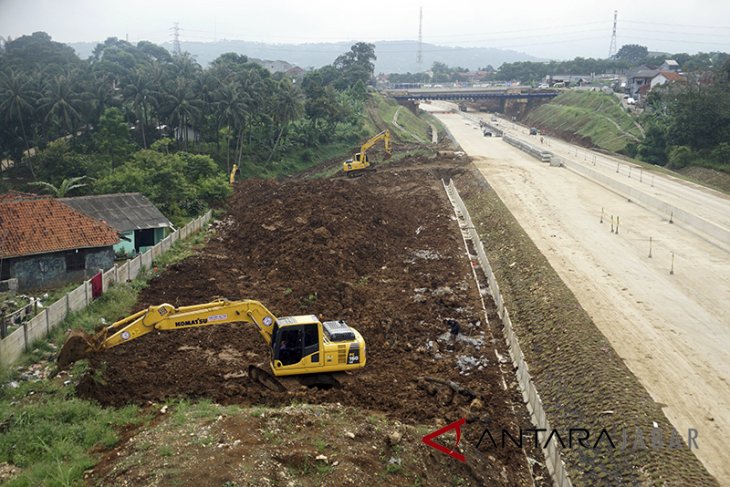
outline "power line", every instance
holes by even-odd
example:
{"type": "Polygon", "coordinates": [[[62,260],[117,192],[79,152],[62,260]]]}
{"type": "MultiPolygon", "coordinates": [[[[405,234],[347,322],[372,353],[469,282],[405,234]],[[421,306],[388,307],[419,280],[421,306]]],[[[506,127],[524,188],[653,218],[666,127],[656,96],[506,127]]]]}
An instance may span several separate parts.
{"type": "Polygon", "coordinates": [[[675,27],[687,27],[705,29],[723,29],[730,30],[730,26],[718,26],[700,25],[680,24],[660,23],[644,21],[623,20],[623,22],[634,24],[641,24],[662,26],[675,27]]]}
{"type": "MultiPolygon", "coordinates": [[[[546,30],[551,31],[559,30],[566,34],[565,29],[595,25],[606,25],[606,21],[597,21],[595,22],[588,22],[558,26],[529,28],[504,31],[495,31],[453,34],[435,35],[429,35],[427,39],[438,39],[459,38],[468,43],[469,37],[500,36],[504,34],[510,34],[533,33],[546,30]]],[[[342,37],[322,36],[311,37],[291,36],[274,36],[266,34],[267,39],[297,39],[306,42],[322,43],[327,42],[323,39],[329,39],[335,41],[347,42],[349,40],[342,37]]],[[[187,29],[186,27],[185,32],[193,32],[205,34],[216,34],[219,36],[235,36],[239,38],[235,40],[243,40],[250,35],[239,32],[230,32],[214,31],[202,29],[187,29]]],[[[405,39],[394,39],[378,38],[377,41],[397,41],[405,39]]],[[[540,37],[546,34],[538,34],[529,37],[540,37]]],[[[375,37],[374,35],[364,36],[362,34],[358,37],[375,37]]]]}
{"type": "Polygon", "coordinates": [[[611,40],[609,50],[608,59],[612,58],[616,54],[617,50],[617,41],[616,37],[617,31],[617,10],[615,10],[614,13],[613,27],[611,40]]]}
{"type": "Polygon", "coordinates": [[[730,32],[726,34],[720,34],[692,32],[680,31],[673,30],[672,32],[668,32],[665,30],[638,29],[627,28],[623,30],[634,32],[638,32],[642,33],[644,32],[665,34],[669,35],[673,37],[678,34],[683,35],[691,35],[689,36],[698,35],[704,37],[722,37],[726,38],[730,37],[730,32]]]}

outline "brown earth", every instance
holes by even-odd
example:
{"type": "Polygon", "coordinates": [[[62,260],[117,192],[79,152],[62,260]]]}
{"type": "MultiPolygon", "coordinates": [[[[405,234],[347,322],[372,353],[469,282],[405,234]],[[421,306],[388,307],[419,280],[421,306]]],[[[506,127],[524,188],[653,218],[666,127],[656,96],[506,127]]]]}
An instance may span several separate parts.
{"type": "MultiPolygon", "coordinates": [[[[199,404],[193,408],[184,403],[174,404],[165,414],[159,414],[153,424],[128,439],[122,446],[107,454],[86,478],[87,485],[137,485],[252,486],[297,486],[422,485],[437,486],[460,485],[519,485],[510,481],[507,473],[486,465],[496,460],[463,441],[462,450],[469,460],[462,464],[423,445],[420,439],[429,429],[407,425],[379,414],[333,404],[321,405],[297,404],[278,408],[221,406],[213,404],[199,404]]],[[[454,444],[454,435],[446,435],[441,443],[454,444]]]]}
{"type": "MultiPolygon", "coordinates": [[[[238,183],[225,217],[217,225],[206,247],[198,254],[165,270],[140,293],[139,307],[166,302],[179,306],[205,302],[217,297],[258,299],[278,315],[317,313],[323,319],[344,319],[364,335],[368,348],[368,366],[346,377],[341,389],[322,390],[301,388],[285,393],[273,393],[246,379],[247,364],[268,362],[268,351],[254,327],[236,324],[149,334],[129,345],[113,348],[91,360],[92,373],[77,386],[78,395],[109,405],[142,404],[174,398],[205,398],[224,404],[281,406],[296,403],[336,403],[366,411],[378,411],[406,424],[436,427],[466,416],[465,439],[475,445],[486,424],[515,430],[530,424],[512,375],[503,378],[494,349],[504,346],[494,341],[485,320],[457,225],[439,178],[460,173],[459,162],[437,164],[424,160],[389,165],[387,169],[355,179],[272,181],[250,180],[238,183]],[[451,402],[445,392],[427,386],[417,378],[427,376],[453,381],[475,393],[479,402],[457,397],[451,402]],[[462,335],[476,339],[450,344],[444,318],[454,318],[462,322],[462,335]],[[476,360],[482,366],[463,366],[464,358],[476,360]]],[[[541,470],[528,468],[526,455],[540,460],[540,452],[527,450],[494,450],[489,462],[480,462],[478,468],[464,478],[467,485],[513,485],[533,485],[532,473],[539,476],[541,470]]]]}

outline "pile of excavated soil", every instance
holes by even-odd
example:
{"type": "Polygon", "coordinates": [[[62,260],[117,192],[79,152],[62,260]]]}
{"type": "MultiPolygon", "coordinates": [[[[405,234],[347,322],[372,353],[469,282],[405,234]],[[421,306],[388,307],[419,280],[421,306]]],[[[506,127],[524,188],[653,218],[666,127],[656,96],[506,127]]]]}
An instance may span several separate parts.
{"type": "MultiPolygon", "coordinates": [[[[530,425],[513,378],[506,377],[509,388],[505,390],[491,339],[457,225],[439,178],[455,171],[426,161],[407,167],[400,164],[354,179],[272,181],[249,180],[238,183],[226,216],[217,223],[206,247],[194,256],[165,270],[140,293],[139,308],[166,302],[178,306],[207,302],[216,297],[257,299],[278,316],[315,313],[323,320],[343,319],[363,334],[368,347],[368,366],[343,378],[343,388],[326,390],[299,388],[293,392],[274,393],[247,379],[247,366],[254,362],[268,367],[269,351],[253,325],[235,324],[153,333],[92,358],[93,373],[78,385],[78,394],[108,405],[160,401],[175,397],[208,398],[220,403],[279,405],[295,402],[334,403],[380,412],[408,424],[441,425],[467,416],[466,439],[476,444],[485,423],[514,430],[530,425]],[[442,388],[425,387],[419,376],[453,381],[477,395],[478,402],[458,395],[452,401],[442,388]],[[476,339],[450,343],[445,318],[455,318],[462,323],[462,335],[476,339]]],[[[508,485],[533,485],[524,453],[508,449],[491,452],[487,467],[508,485]]],[[[540,453],[528,450],[529,457],[540,458],[540,453]]]]}

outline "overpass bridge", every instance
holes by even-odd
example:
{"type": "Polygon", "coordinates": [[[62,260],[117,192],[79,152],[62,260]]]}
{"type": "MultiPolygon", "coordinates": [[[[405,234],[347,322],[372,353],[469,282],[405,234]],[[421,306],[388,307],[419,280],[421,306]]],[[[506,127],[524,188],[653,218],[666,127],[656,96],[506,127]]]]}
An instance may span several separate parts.
{"type": "Polygon", "coordinates": [[[388,95],[399,101],[422,101],[429,100],[462,101],[497,100],[501,101],[512,100],[548,100],[560,95],[559,91],[534,90],[530,88],[503,88],[488,87],[484,88],[419,88],[403,90],[384,90],[388,95]]]}

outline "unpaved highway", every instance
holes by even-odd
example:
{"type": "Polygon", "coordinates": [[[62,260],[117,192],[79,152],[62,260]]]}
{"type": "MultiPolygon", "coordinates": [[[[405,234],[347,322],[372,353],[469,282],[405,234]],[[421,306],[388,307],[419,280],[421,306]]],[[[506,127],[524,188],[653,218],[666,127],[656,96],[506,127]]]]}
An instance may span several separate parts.
{"type": "MultiPolygon", "coordinates": [[[[606,177],[611,178],[635,190],[643,192],[657,200],[679,208],[727,231],[730,227],[730,197],[720,192],[697,185],[678,178],[665,175],[659,177],[656,173],[644,171],[642,167],[617,158],[587,150],[551,137],[543,136],[544,142],[540,145],[539,138],[527,136],[528,130],[501,119],[501,127],[510,135],[543,147],[562,158],[568,158],[593,170],[606,177]]],[[[659,215],[668,220],[673,216],[665,212],[659,215]]],[[[729,250],[728,242],[724,242],[725,247],[729,250]]]]}
{"type": "MultiPolygon", "coordinates": [[[[730,253],[721,246],[679,226],[564,168],[549,167],[497,138],[486,137],[460,114],[436,114],[448,128],[542,252],[569,287],[619,354],[657,402],[664,404],[667,417],[680,432],[695,427],[699,432],[699,449],[694,451],[706,467],[723,485],[730,485],[730,466],[726,461],[730,444],[730,253]],[[619,234],[610,231],[610,215],[620,216],[619,234]],[[652,257],[648,257],[650,236],[652,240],[652,257]],[[675,273],[670,274],[673,252],[675,273]],[[606,212],[601,224],[601,207],[606,212]]],[[[710,191],[698,196],[678,195],[676,203],[711,208],[727,208],[727,199],[710,191]]],[[[658,191],[671,187],[674,182],[655,175],[654,188],[658,191]]],[[[560,154],[566,157],[577,149],[561,144],[560,154]]],[[[725,210],[716,220],[721,226],[730,213],[725,210]]],[[[428,110],[434,105],[421,105],[428,110]]]]}

